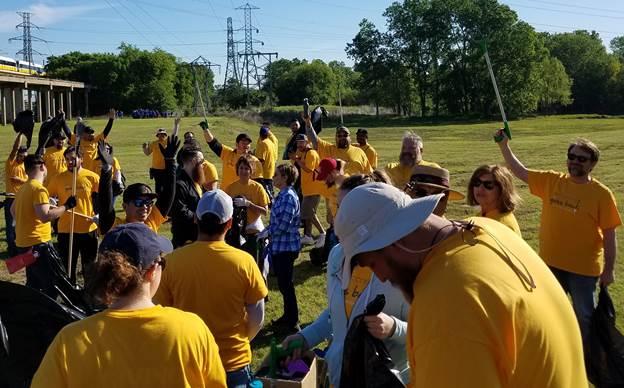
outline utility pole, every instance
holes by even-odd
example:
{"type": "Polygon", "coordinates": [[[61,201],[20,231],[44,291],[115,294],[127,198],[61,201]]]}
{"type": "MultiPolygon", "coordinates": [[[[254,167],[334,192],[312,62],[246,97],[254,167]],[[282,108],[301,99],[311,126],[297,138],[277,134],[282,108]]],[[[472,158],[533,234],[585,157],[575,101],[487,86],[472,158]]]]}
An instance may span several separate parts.
{"type": "Polygon", "coordinates": [[[203,79],[200,86],[200,80],[198,74],[198,68],[203,68],[210,72],[212,67],[219,67],[219,72],[221,68],[221,64],[214,64],[207,60],[201,55],[190,62],[193,73],[194,92],[193,115],[200,115],[205,114],[205,110],[210,110],[210,99],[209,88],[210,86],[207,79],[203,79]],[[207,106],[203,107],[203,101],[206,101],[207,106]]]}
{"type": "Polygon", "coordinates": [[[232,18],[228,16],[227,21],[227,60],[224,81],[223,89],[226,89],[227,83],[230,79],[234,79],[240,82],[237,56],[234,38],[234,31],[232,25],[232,18]]]}
{"type": "MultiPolygon", "coordinates": [[[[31,34],[31,30],[34,26],[34,28],[39,29],[39,27],[32,23],[31,23],[30,19],[32,14],[29,12],[17,12],[18,15],[22,16],[22,23],[18,24],[15,29],[21,28],[23,31],[21,37],[14,37],[9,39],[9,42],[14,41],[23,41],[23,46],[22,50],[18,51],[15,55],[22,55],[24,61],[30,65],[34,64],[33,53],[39,55],[44,55],[32,49],[32,41],[47,42],[42,39],[31,34]]],[[[29,73],[33,71],[32,66],[29,66],[29,73]]]]}

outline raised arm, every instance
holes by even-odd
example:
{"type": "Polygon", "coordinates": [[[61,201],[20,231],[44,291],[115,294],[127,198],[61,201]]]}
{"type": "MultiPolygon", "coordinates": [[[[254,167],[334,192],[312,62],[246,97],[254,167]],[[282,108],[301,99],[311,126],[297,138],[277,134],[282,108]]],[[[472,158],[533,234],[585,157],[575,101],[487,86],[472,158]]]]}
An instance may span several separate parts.
{"type": "Polygon", "coordinates": [[[307,117],[303,117],[305,122],[306,130],[306,134],[308,138],[312,144],[313,149],[318,150],[318,146],[319,140],[318,136],[312,124],[310,116],[308,115],[307,117]]]}
{"type": "Polygon", "coordinates": [[[211,132],[206,121],[199,122],[202,129],[204,137],[211,150],[220,158],[223,148],[222,144],[218,140],[211,132]]]}
{"type": "Polygon", "coordinates": [[[155,204],[163,217],[167,217],[172,207],[176,192],[176,167],[175,156],[180,145],[180,142],[177,136],[173,135],[167,139],[167,146],[165,149],[160,143],[159,146],[160,150],[165,160],[165,169],[163,189],[158,198],[155,204]]]}
{"type": "Polygon", "coordinates": [[[116,117],[116,110],[111,108],[108,113],[108,121],[106,126],[103,131],[103,135],[105,138],[108,137],[113,125],[113,123],[116,117]]]}
{"type": "Polygon", "coordinates": [[[499,129],[495,134],[495,136],[499,136],[503,139],[497,142],[497,143],[506,162],[508,166],[514,175],[519,179],[528,184],[528,170],[522,163],[515,155],[512,151],[509,145],[509,140],[502,129],[499,129]]]}
{"type": "Polygon", "coordinates": [[[21,142],[21,138],[23,134],[21,133],[22,132],[18,133],[14,141],[12,149],[9,155],[8,160],[12,160],[11,161],[15,159],[21,142]]]}
{"type": "Polygon", "coordinates": [[[174,120],[174,125],[171,136],[178,136],[180,126],[181,118],[182,117],[176,116],[174,120]]]}

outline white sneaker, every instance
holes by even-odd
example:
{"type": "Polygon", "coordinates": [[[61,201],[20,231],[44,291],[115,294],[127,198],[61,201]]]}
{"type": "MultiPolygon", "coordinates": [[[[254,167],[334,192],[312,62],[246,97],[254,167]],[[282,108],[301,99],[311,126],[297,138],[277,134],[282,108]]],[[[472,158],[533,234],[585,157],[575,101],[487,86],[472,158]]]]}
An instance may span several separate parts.
{"type": "Polygon", "coordinates": [[[311,245],[315,243],[315,240],[312,238],[314,237],[308,236],[307,235],[301,238],[301,244],[304,245],[311,245]]]}
{"type": "Polygon", "coordinates": [[[325,244],[326,234],[324,233],[321,234],[320,233],[315,243],[314,248],[320,248],[324,247],[325,244]]]}

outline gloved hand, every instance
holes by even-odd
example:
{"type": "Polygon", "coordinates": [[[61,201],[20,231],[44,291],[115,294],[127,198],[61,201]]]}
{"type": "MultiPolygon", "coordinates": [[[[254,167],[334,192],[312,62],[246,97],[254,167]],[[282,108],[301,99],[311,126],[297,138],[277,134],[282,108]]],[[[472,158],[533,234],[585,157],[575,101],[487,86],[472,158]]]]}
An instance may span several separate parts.
{"type": "Polygon", "coordinates": [[[70,196],[63,205],[67,211],[68,210],[72,209],[77,206],[77,201],[75,196],[70,196]]]}
{"type": "Polygon", "coordinates": [[[175,156],[180,145],[180,141],[177,136],[173,135],[168,137],[167,142],[167,146],[165,149],[160,143],[159,146],[160,150],[163,156],[167,161],[167,159],[174,160],[175,156]]]}
{"type": "Polygon", "coordinates": [[[241,197],[237,197],[233,199],[233,202],[234,206],[241,207],[249,207],[251,203],[251,201],[241,197]]]}
{"type": "Polygon", "coordinates": [[[101,167],[102,171],[108,171],[112,166],[114,164],[112,155],[108,151],[104,140],[99,140],[97,150],[98,155],[96,159],[101,161],[101,167]]]}
{"type": "Polygon", "coordinates": [[[207,120],[206,120],[199,122],[199,126],[203,129],[201,130],[205,130],[209,129],[209,126],[207,120]]]}

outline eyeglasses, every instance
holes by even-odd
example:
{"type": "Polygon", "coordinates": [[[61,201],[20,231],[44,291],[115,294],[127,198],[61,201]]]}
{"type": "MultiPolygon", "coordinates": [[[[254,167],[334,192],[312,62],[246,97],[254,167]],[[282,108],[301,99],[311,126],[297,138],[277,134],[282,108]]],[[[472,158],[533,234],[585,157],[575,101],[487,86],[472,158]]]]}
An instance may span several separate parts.
{"type": "Polygon", "coordinates": [[[135,199],[130,202],[136,207],[142,207],[144,206],[151,207],[154,205],[154,201],[151,199],[135,199]]]}
{"type": "Polygon", "coordinates": [[[589,159],[589,158],[584,156],[578,155],[572,153],[568,153],[567,156],[568,160],[571,161],[577,161],[580,163],[584,163],[588,161],[589,159]]]}
{"type": "Polygon", "coordinates": [[[493,190],[497,184],[495,181],[487,180],[481,180],[477,178],[472,181],[472,186],[476,188],[481,186],[482,185],[487,190],[493,190]]]}

